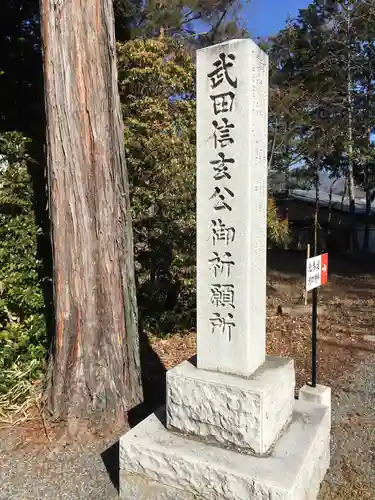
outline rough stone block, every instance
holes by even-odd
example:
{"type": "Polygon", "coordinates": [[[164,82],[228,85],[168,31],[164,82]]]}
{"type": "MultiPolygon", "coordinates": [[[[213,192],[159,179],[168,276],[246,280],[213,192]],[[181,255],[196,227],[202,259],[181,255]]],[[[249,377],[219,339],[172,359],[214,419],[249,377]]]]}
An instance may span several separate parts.
{"type": "Polygon", "coordinates": [[[167,430],[163,424],[164,410],[152,415],[130,431],[120,439],[120,497],[129,500],[315,500],[321,483],[329,465],[329,410],[324,406],[316,406],[303,401],[296,401],[291,423],[282,435],[269,455],[262,457],[248,455],[183,436],[167,430]]]}
{"type": "Polygon", "coordinates": [[[198,369],[191,360],[185,362],[167,372],[167,428],[189,435],[193,435],[226,445],[263,454],[271,447],[291,417],[294,403],[295,377],[293,360],[268,356],[265,363],[249,378],[245,378],[198,369]]]}

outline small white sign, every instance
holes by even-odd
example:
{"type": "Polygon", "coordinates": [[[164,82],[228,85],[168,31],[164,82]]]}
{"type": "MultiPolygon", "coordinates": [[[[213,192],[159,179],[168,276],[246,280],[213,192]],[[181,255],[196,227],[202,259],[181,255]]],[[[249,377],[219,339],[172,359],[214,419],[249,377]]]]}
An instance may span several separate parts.
{"type": "Polygon", "coordinates": [[[306,260],[306,290],[309,291],[320,286],[321,284],[321,255],[310,258],[306,260]]]}

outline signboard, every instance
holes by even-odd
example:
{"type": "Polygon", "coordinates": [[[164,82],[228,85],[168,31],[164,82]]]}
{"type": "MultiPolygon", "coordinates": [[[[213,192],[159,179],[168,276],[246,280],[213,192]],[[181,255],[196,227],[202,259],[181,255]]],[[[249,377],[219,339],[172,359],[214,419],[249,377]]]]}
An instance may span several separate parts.
{"type": "Polygon", "coordinates": [[[328,278],[328,253],[326,253],[321,255],[321,285],[323,285],[327,284],[328,278]]]}
{"type": "Polygon", "coordinates": [[[306,290],[309,291],[322,285],[326,284],[328,280],[328,253],[320,255],[307,259],[306,264],[306,290]]]}

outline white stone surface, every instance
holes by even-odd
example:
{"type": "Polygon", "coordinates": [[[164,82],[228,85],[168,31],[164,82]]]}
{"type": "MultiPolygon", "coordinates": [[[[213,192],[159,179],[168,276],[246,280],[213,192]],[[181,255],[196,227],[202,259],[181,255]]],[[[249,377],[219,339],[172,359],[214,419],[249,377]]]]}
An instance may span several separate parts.
{"type": "Polygon", "coordinates": [[[315,500],[322,480],[329,465],[329,410],[324,406],[316,406],[303,401],[296,401],[292,421],[276,444],[271,454],[266,457],[248,456],[223,448],[185,437],[166,430],[162,422],[163,413],[152,415],[130,431],[120,439],[120,497],[129,500],[268,500],[315,500]]]}
{"type": "Polygon", "coordinates": [[[167,372],[167,427],[189,435],[193,435],[223,444],[246,450],[250,449],[259,454],[266,453],[291,418],[294,403],[295,379],[294,363],[289,359],[267,356],[266,361],[250,378],[246,378],[198,369],[189,360],[167,372]]]}
{"type": "Polygon", "coordinates": [[[266,223],[267,199],[268,57],[253,41],[247,40],[234,40],[197,51],[197,336],[198,368],[250,376],[265,360],[266,285],[266,223]],[[219,69],[222,60],[233,65],[227,68],[229,78],[219,69]]]}
{"type": "Polygon", "coordinates": [[[123,498],[127,500],[199,500],[204,498],[174,487],[164,485],[155,481],[148,480],[143,476],[122,471],[120,472],[121,484],[120,498],[123,498]]]}
{"type": "Polygon", "coordinates": [[[307,385],[303,386],[299,391],[299,399],[307,401],[312,402],[316,404],[324,405],[331,408],[331,388],[327,386],[317,384],[316,387],[314,387],[307,385]]]}
{"type": "Polygon", "coordinates": [[[327,406],[329,409],[330,419],[331,417],[331,388],[327,386],[317,384],[316,387],[314,387],[307,385],[303,386],[299,391],[299,399],[305,401],[315,404],[327,406]]]}

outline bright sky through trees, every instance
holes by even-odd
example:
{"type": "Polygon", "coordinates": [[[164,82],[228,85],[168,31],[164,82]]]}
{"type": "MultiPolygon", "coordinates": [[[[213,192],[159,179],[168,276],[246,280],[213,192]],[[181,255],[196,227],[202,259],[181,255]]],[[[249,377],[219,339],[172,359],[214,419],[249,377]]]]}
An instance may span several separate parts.
{"type": "Polygon", "coordinates": [[[244,7],[244,17],[247,22],[247,26],[252,36],[255,37],[259,36],[262,37],[269,36],[275,34],[284,27],[287,18],[296,16],[299,10],[307,7],[309,3],[307,0],[251,0],[248,2],[243,1],[244,7]]]}

